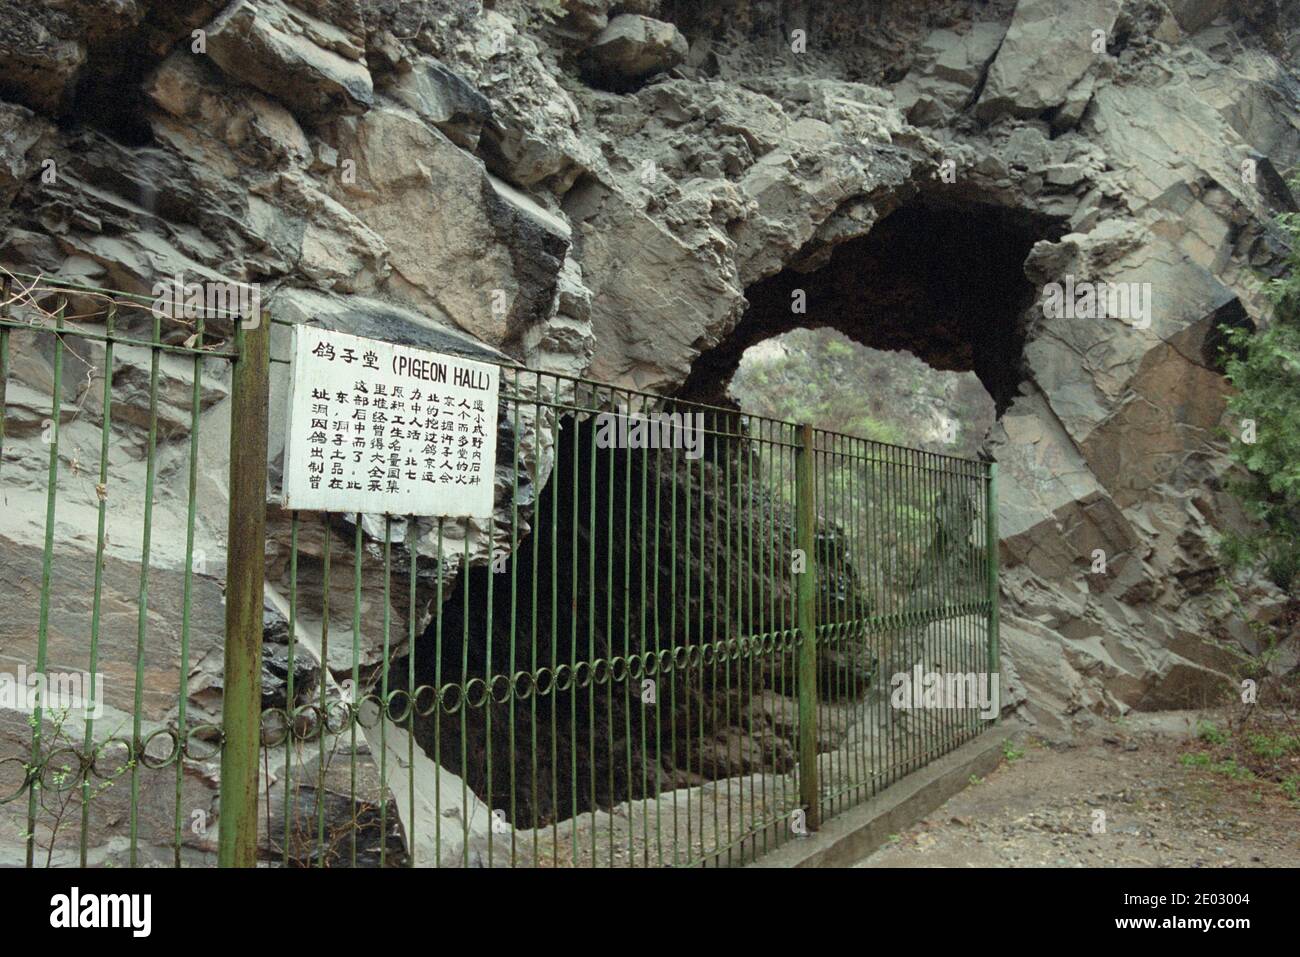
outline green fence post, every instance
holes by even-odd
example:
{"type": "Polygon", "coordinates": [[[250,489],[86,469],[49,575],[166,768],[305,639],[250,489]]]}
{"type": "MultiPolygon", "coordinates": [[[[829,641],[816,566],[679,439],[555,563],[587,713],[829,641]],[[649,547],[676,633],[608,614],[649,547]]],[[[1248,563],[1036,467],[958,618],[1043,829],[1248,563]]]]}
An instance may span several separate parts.
{"type": "Polygon", "coordinates": [[[228,531],[222,752],[220,790],[218,865],[224,867],[254,867],[257,835],[258,755],[260,732],[261,675],[268,428],[270,316],[264,312],[255,328],[245,329],[242,318],[236,321],[238,356],[234,364],[231,408],[230,491],[228,531]]]}
{"type": "Polygon", "coordinates": [[[988,619],[988,637],[989,679],[998,710],[994,723],[1000,722],[1001,708],[1000,656],[999,641],[999,540],[997,514],[998,510],[997,485],[997,462],[989,462],[986,497],[986,530],[989,610],[988,619]]]}
{"type": "Polygon", "coordinates": [[[816,744],[817,740],[817,689],[815,519],[815,471],[812,425],[804,424],[801,428],[801,443],[796,460],[797,534],[798,547],[804,555],[805,567],[798,580],[798,626],[802,641],[799,647],[798,673],[800,798],[805,810],[807,827],[812,831],[819,827],[819,787],[816,744]]]}

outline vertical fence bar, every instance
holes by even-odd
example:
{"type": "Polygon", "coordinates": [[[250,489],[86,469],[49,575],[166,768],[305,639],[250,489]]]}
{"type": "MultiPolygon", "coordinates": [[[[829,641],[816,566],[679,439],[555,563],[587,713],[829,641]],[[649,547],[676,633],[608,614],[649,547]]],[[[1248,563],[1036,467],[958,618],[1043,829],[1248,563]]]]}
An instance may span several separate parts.
{"type": "MultiPolygon", "coordinates": [[[[43,676],[46,670],[51,589],[59,455],[59,436],[61,409],[63,341],[62,334],[65,304],[61,302],[55,316],[55,332],[48,469],[47,502],[45,520],[36,666],[36,673],[43,676]]],[[[41,759],[41,739],[44,699],[44,692],[38,689],[32,721],[31,773],[26,832],[26,867],[31,868],[34,862],[36,827],[43,763],[41,759]]],[[[52,856],[55,833],[52,828],[48,858],[52,856]]],[[[133,794],[132,810],[134,823],[135,802],[133,794]]]]}
{"type": "Polygon", "coordinates": [[[819,788],[817,762],[817,730],[816,647],[815,474],[812,425],[804,424],[801,428],[801,444],[796,457],[796,483],[798,548],[802,550],[806,564],[798,582],[798,630],[803,642],[799,645],[798,670],[800,797],[805,810],[808,829],[815,830],[819,825],[819,788]]]}
{"type": "Polygon", "coordinates": [[[237,358],[234,363],[231,412],[230,491],[228,530],[225,653],[218,862],[221,867],[252,867],[256,861],[258,760],[264,581],[264,542],[266,511],[270,316],[264,313],[255,327],[245,330],[242,321],[236,323],[237,358]]]}
{"type": "MultiPolygon", "coordinates": [[[[113,339],[117,308],[116,302],[111,302],[106,315],[100,453],[97,490],[97,533],[91,623],[89,671],[92,692],[90,701],[97,701],[101,691],[97,687],[98,650],[101,626],[106,520],[108,493],[108,465],[111,434],[112,385],[113,373],[113,339]]],[[[91,773],[88,769],[82,773],[81,831],[79,841],[79,860],[81,868],[87,867],[88,845],[88,833],[90,825],[91,773]]],[[[83,753],[90,756],[93,752],[93,708],[87,712],[83,744],[83,753]]],[[[0,380],[3,379],[3,351],[0,349],[0,380]]],[[[2,438],[2,414],[0,414],[0,438],[2,438]]],[[[0,330],[1,336],[8,330],[0,330]]]]}
{"type": "Polygon", "coordinates": [[[151,563],[152,517],[157,466],[158,399],[161,351],[161,316],[155,313],[152,324],[150,369],[149,416],[142,529],[141,557],[137,611],[137,637],[135,667],[130,788],[129,863],[131,867],[137,866],[140,786],[140,771],[143,753],[142,730],[144,685],[146,665],[146,644],[148,633],[148,589],[151,563]]]}
{"type": "Polygon", "coordinates": [[[988,572],[988,597],[990,605],[988,615],[988,632],[989,678],[991,695],[998,709],[993,722],[1000,723],[1001,713],[999,627],[999,544],[997,514],[997,462],[989,462],[985,504],[986,514],[986,537],[988,572]]]}
{"type": "MultiPolygon", "coordinates": [[[[193,558],[195,538],[200,421],[202,392],[203,357],[196,353],[192,362],[191,406],[188,466],[186,550],[183,582],[181,652],[178,686],[178,706],[177,723],[178,747],[176,765],[174,819],[174,867],[182,867],[183,814],[182,807],[185,768],[180,749],[186,740],[187,710],[193,583],[193,558]]],[[[204,317],[198,316],[195,328],[195,343],[201,350],[204,336],[204,317]]],[[[106,369],[106,396],[109,391],[110,370],[106,369]]],[[[107,435],[108,420],[106,403],[104,427],[107,435]]],[[[111,356],[111,343],[106,343],[106,356],[111,356]]],[[[292,684],[292,673],[290,669],[288,681],[292,684]]]]}

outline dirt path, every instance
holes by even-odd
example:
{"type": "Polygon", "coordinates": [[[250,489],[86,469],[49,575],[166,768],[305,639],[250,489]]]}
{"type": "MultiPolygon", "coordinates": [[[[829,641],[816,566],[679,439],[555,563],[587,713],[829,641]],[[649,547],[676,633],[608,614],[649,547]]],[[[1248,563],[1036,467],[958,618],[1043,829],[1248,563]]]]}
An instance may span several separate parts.
{"type": "Polygon", "coordinates": [[[1263,776],[1249,777],[1232,763],[1207,764],[1203,756],[1214,748],[1196,735],[1202,720],[1219,716],[1184,713],[1122,723],[1078,738],[1073,745],[1053,745],[1029,735],[1011,746],[1011,757],[985,779],[967,789],[855,866],[940,867],[987,866],[997,867],[1078,866],[1300,867],[1300,804],[1291,802],[1278,783],[1263,776]],[[1094,822],[1104,822],[1104,833],[1094,833],[1094,822]]]}

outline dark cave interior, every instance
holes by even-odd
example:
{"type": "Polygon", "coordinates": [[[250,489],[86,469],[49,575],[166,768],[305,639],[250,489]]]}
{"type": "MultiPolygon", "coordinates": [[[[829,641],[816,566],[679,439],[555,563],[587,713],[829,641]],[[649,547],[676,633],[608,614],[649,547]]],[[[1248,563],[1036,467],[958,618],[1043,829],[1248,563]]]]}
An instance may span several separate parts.
{"type": "Polygon", "coordinates": [[[909,351],[939,371],[974,371],[993,399],[1000,416],[1020,389],[1025,333],[1023,314],[1034,298],[1034,288],[1023,274],[1023,263],[1036,240],[1059,237],[1063,227],[1023,211],[979,203],[946,204],[920,200],[891,212],[867,236],[839,244],[823,267],[804,273],[789,267],[747,288],[749,307],[736,328],[715,347],[699,356],[677,397],[726,407],[726,391],[747,347],[797,328],[831,327],[872,349],[909,351]],[[793,310],[797,290],[803,290],[806,313],[793,310]]]}

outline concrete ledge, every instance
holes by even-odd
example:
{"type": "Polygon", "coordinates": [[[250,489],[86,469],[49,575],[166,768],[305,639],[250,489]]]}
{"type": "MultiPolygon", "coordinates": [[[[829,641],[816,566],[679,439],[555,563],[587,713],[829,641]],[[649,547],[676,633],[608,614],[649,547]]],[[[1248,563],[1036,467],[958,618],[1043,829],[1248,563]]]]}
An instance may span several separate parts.
{"type": "Polygon", "coordinates": [[[865,803],[826,820],[819,831],[762,856],[748,867],[844,867],[854,864],[884,844],[892,834],[898,833],[920,820],[968,785],[971,775],[984,776],[1003,760],[1002,743],[1026,728],[1021,722],[1005,720],[955,750],[908,775],[865,803]]]}

